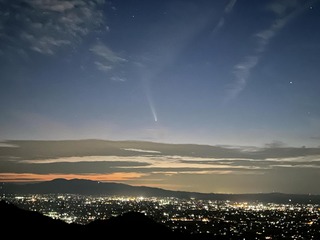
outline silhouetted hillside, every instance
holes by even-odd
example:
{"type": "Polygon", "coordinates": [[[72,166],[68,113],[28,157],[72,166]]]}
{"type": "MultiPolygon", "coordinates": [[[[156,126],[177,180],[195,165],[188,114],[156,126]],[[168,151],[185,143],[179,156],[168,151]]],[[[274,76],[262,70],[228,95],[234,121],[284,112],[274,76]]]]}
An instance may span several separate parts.
{"type": "Polygon", "coordinates": [[[55,180],[37,183],[22,184],[8,183],[1,183],[0,188],[0,194],[42,194],[57,193],[62,194],[67,193],[72,194],[95,195],[115,196],[113,195],[124,196],[163,197],[192,198],[210,200],[220,200],[243,201],[253,202],[254,201],[266,202],[283,203],[316,203],[320,204],[320,195],[293,194],[273,193],[245,194],[225,194],[203,193],[165,190],[157,188],[138,186],[132,186],[118,183],[100,182],[88,180],[76,179],[69,180],[61,179],[55,179],[55,180]]]}
{"type": "Polygon", "coordinates": [[[75,224],[68,224],[60,220],[56,220],[36,212],[21,209],[11,204],[1,201],[0,204],[0,218],[1,234],[5,236],[11,236],[12,238],[19,237],[29,238],[30,237],[34,238],[47,237],[42,234],[44,233],[50,235],[50,237],[61,237],[63,233],[69,235],[74,232],[78,233],[80,229],[80,226],[75,224]]]}
{"type": "Polygon", "coordinates": [[[82,237],[88,237],[91,239],[103,237],[109,240],[110,236],[122,239],[129,236],[134,239],[153,239],[156,237],[165,238],[169,237],[170,238],[180,239],[181,235],[177,233],[173,233],[170,229],[163,225],[156,222],[140,213],[130,212],[118,217],[114,217],[108,220],[98,220],[86,225],[68,224],[62,221],[49,218],[39,213],[20,209],[12,204],[1,201],[0,204],[0,218],[1,234],[7,236],[29,238],[45,238],[49,236],[53,238],[63,237],[67,236],[75,238],[76,237],[84,238],[82,237]]]}
{"type": "Polygon", "coordinates": [[[122,238],[126,236],[130,233],[130,236],[145,236],[151,239],[156,236],[161,237],[168,237],[174,234],[170,229],[165,226],[155,222],[144,215],[145,214],[134,212],[129,212],[117,217],[113,217],[106,221],[104,220],[97,220],[92,222],[85,226],[88,232],[93,232],[99,236],[103,235],[108,228],[115,236],[122,238]]]}

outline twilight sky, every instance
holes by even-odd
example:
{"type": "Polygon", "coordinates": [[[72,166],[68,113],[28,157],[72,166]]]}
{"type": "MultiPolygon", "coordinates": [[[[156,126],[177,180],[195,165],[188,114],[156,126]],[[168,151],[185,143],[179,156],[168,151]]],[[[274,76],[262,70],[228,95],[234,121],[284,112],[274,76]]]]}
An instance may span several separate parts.
{"type": "MultiPolygon", "coordinates": [[[[0,0],[0,132],[0,159],[10,162],[16,155],[4,155],[8,148],[17,150],[20,144],[11,145],[7,140],[55,140],[78,139],[135,140],[169,143],[186,143],[211,145],[225,149],[245,149],[274,150],[272,157],[278,158],[279,149],[290,149],[300,153],[291,157],[300,157],[302,162],[318,161],[320,141],[320,0],[225,0],[221,1],[203,0],[134,0],[116,0],[112,1],[96,0],[15,0],[0,0]]],[[[24,170],[15,163],[2,174],[25,173],[36,173],[29,167],[24,170]]],[[[315,174],[319,177],[319,165],[302,164],[315,174]]],[[[19,155],[19,160],[32,161],[35,156],[19,155]]],[[[208,183],[202,191],[215,191],[208,183]]],[[[202,172],[203,181],[213,181],[208,173],[208,180],[202,172]]],[[[279,173],[284,174],[289,167],[282,167],[279,173]]],[[[234,191],[240,188],[234,187],[220,191],[234,191]]],[[[260,191],[270,191],[273,187],[265,187],[260,191]]],[[[175,181],[165,183],[172,188],[175,181]]],[[[55,154],[44,159],[58,158],[55,154]]],[[[271,157],[263,155],[261,161],[271,157]]],[[[185,156],[178,151],[177,156],[185,156]]],[[[35,163],[25,162],[29,166],[35,163]]],[[[301,191],[308,191],[302,186],[301,191]]],[[[226,171],[223,177],[229,176],[226,171]]],[[[137,149],[148,150],[142,147],[137,149]]]]}

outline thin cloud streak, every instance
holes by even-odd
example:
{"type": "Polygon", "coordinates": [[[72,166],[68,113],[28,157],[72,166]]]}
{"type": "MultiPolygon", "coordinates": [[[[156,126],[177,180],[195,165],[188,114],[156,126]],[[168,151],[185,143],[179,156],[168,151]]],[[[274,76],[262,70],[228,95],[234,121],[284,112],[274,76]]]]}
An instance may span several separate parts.
{"type": "Polygon", "coordinates": [[[123,150],[136,152],[147,153],[162,153],[160,151],[150,150],[137,149],[131,148],[126,148],[123,150]]]}
{"type": "Polygon", "coordinates": [[[15,159],[8,160],[18,163],[25,164],[37,164],[68,163],[72,163],[89,162],[93,163],[97,162],[114,163],[138,163],[143,164],[138,166],[128,164],[128,166],[122,164],[118,166],[114,165],[111,167],[116,171],[119,169],[150,169],[150,172],[154,172],[157,169],[181,169],[182,173],[186,169],[190,169],[190,171],[195,172],[202,169],[210,170],[210,169],[215,171],[219,169],[223,169],[223,171],[239,171],[246,170],[250,171],[259,170],[269,170],[275,167],[283,165],[283,163],[291,163],[295,165],[309,165],[318,162],[320,163],[320,155],[292,157],[276,158],[257,159],[241,158],[237,159],[233,158],[215,158],[193,157],[180,156],[150,155],[143,155],[141,156],[95,156],[75,157],[71,157],[48,159],[27,160],[15,159]]]}
{"type": "Polygon", "coordinates": [[[97,43],[97,44],[93,46],[90,50],[96,55],[100,57],[105,61],[111,64],[115,64],[123,62],[126,62],[127,60],[119,56],[115,53],[109,48],[103,44],[101,43],[97,43]]]}
{"type": "Polygon", "coordinates": [[[238,174],[242,174],[247,175],[252,174],[256,175],[257,174],[264,174],[264,172],[260,171],[256,171],[252,170],[248,171],[244,171],[226,170],[210,170],[192,171],[187,171],[183,170],[185,171],[167,171],[159,172],[155,171],[151,173],[156,174],[162,174],[166,175],[171,176],[179,174],[186,174],[195,175],[193,174],[202,175],[209,175],[214,174],[221,175],[238,174]]]}
{"type": "Polygon", "coordinates": [[[320,167],[319,165],[293,165],[287,164],[283,164],[281,165],[277,165],[273,167],[284,168],[302,168],[300,169],[304,168],[315,169],[319,169],[320,167]]]}
{"type": "Polygon", "coordinates": [[[96,65],[97,69],[101,71],[108,72],[111,70],[112,70],[113,67],[110,65],[106,63],[98,62],[100,61],[95,61],[94,64],[96,65]]]}
{"type": "Polygon", "coordinates": [[[320,162],[320,155],[314,155],[312,156],[300,156],[296,157],[282,158],[268,158],[264,160],[275,162],[285,162],[302,163],[316,162],[320,162]]]}
{"type": "Polygon", "coordinates": [[[202,174],[213,172],[226,174],[228,172],[233,174],[236,172],[247,174],[247,172],[252,171],[252,173],[259,171],[264,171],[269,169],[269,167],[252,164],[242,165],[241,163],[233,164],[235,162],[231,162],[212,159],[184,157],[182,156],[159,156],[147,155],[145,156],[132,156],[128,157],[110,156],[72,157],[41,160],[18,160],[17,163],[28,164],[50,164],[55,163],[59,164],[68,163],[90,162],[92,164],[99,162],[104,162],[107,170],[114,172],[142,172],[147,174],[151,174],[163,172],[164,175],[167,172],[187,173],[202,174]],[[129,163],[141,163],[137,166],[129,163]],[[117,162],[125,163],[117,166],[117,162]]]}
{"type": "Polygon", "coordinates": [[[0,149],[1,147],[8,148],[13,148],[11,147],[17,148],[20,146],[16,145],[4,142],[0,142],[0,149]]]}
{"type": "Polygon", "coordinates": [[[244,58],[244,60],[235,65],[233,71],[235,78],[235,82],[228,88],[226,100],[227,102],[234,99],[238,97],[239,95],[246,87],[252,71],[259,63],[262,56],[270,42],[276,35],[280,31],[293,19],[303,12],[308,6],[299,7],[296,1],[282,1],[281,3],[279,2],[273,3],[277,6],[272,7],[273,5],[266,7],[274,13],[277,14],[277,18],[273,22],[268,28],[258,32],[254,35],[257,39],[257,46],[254,50],[254,53],[244,58]]]}
{"type": "Polygon", "coordinates": [[[246,87],[248,78],[250,77],[251,71],[258,63],[260,57],[258,56],[247,56],[243,62],[241,62],[234,66],[234,70],[233,72],[236,78],[236,82],[233,83],[232,86],[228,89],[227,100],[235,99],[245,88],[246,87]]]}
{"type": "Polygon", "coordinates": [[[230,0],[230,1],[226,7],[224,12],[226,13],[230,13],[233,9],[237,1],[238,0],[230,0]]]}
{"type": "Polygon", "coordinates": [[[212,32],[214,34],[216,33],[224,26],[225,22],[226,15],[230,14],[230,13],[233,9],[237,1],[238,0],[230,0],[230,1],[225,8],[222,16],[219,20],[217,24],[214,28],[212,32]]]}
{"type": "Polygon", "coordinates": [[[122,77],[114,76],[112,76],[111,79],[112,81],[119,82],[124,82],[128,79],[122,77]]]}

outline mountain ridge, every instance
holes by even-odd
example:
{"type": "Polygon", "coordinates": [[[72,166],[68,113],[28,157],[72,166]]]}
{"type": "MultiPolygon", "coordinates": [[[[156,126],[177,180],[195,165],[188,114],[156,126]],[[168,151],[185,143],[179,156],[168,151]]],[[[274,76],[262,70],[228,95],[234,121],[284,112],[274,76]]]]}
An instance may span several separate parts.
{"type": "Polygon", "coordinates": [[[7,194],[69,194],[92,195],[118,196],[149,197],[170,197],[183,198],[187,199],[192,198],[208,200],[252,201],[271,202],[280,203],[320,203],[320,195],[300,194],[274,193],[224,194],[226,193],[204,193],[196,192],[176,191],[159,188],[143,186],[134,186],[122,183],[108,182],[103,182],[84,179],[72,179],[68,180],[61,178],[48,181],[33,183],[20,184],[14,183],[0,183],[0,194],[4,195],[7,194]]]}

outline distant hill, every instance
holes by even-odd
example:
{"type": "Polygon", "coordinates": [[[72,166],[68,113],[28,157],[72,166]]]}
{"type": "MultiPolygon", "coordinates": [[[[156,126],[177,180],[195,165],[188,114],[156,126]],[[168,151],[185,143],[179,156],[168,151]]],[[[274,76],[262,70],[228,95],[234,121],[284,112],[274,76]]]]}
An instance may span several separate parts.
{"type": "Polygon", "coordinates": [[[107,239],[111,237],[122,238],[126,236],[129,236],[134,239],[154,239],[155,237],[166,238],[165,237],[183,239],[181,238],[186,236],[179,233],[175,233],[165,226],[160,224],[140,213],[132,212],[126,213],[121,216],[111,218],[107,220],[98,220],[86,225],[69,224],[62,221],[47,217],[39,213],[21,209],[11,204],[4,201],[0,201],[0,222],[1,232],[2,236],[20,237],[27,239],[30,237],[38,239],[50,236],[50,238],[63,238],[67,236],[73,238],[80,237],[82,240],[85,236],[89,239],[99,238],[102,237],[107,239]]]}
{"type": "Polygon", "coordinates": [[[12,183],[0,183],[0,194],[50,194],[48,193],[57,194],[67,194],[95,195],[116,196],[114,195],[122,196],[165,197],[174,197],[187,199],[192,198],[208,200],[219,200],[242,201],[246,201],[250,202],[255,201],[281,203],[315,203],[320,204],[320,195],[293,194],[273,193],[241,194],[226,194],[204,193],[177,191],[166,190],[158,188],[139,186],[132,186],[118,183],[102,182],[93,181],[89,180],[77,179],[68,180],[64,179],[55,179],[55,180],[37,183],[20,184],[12,183]]]}

